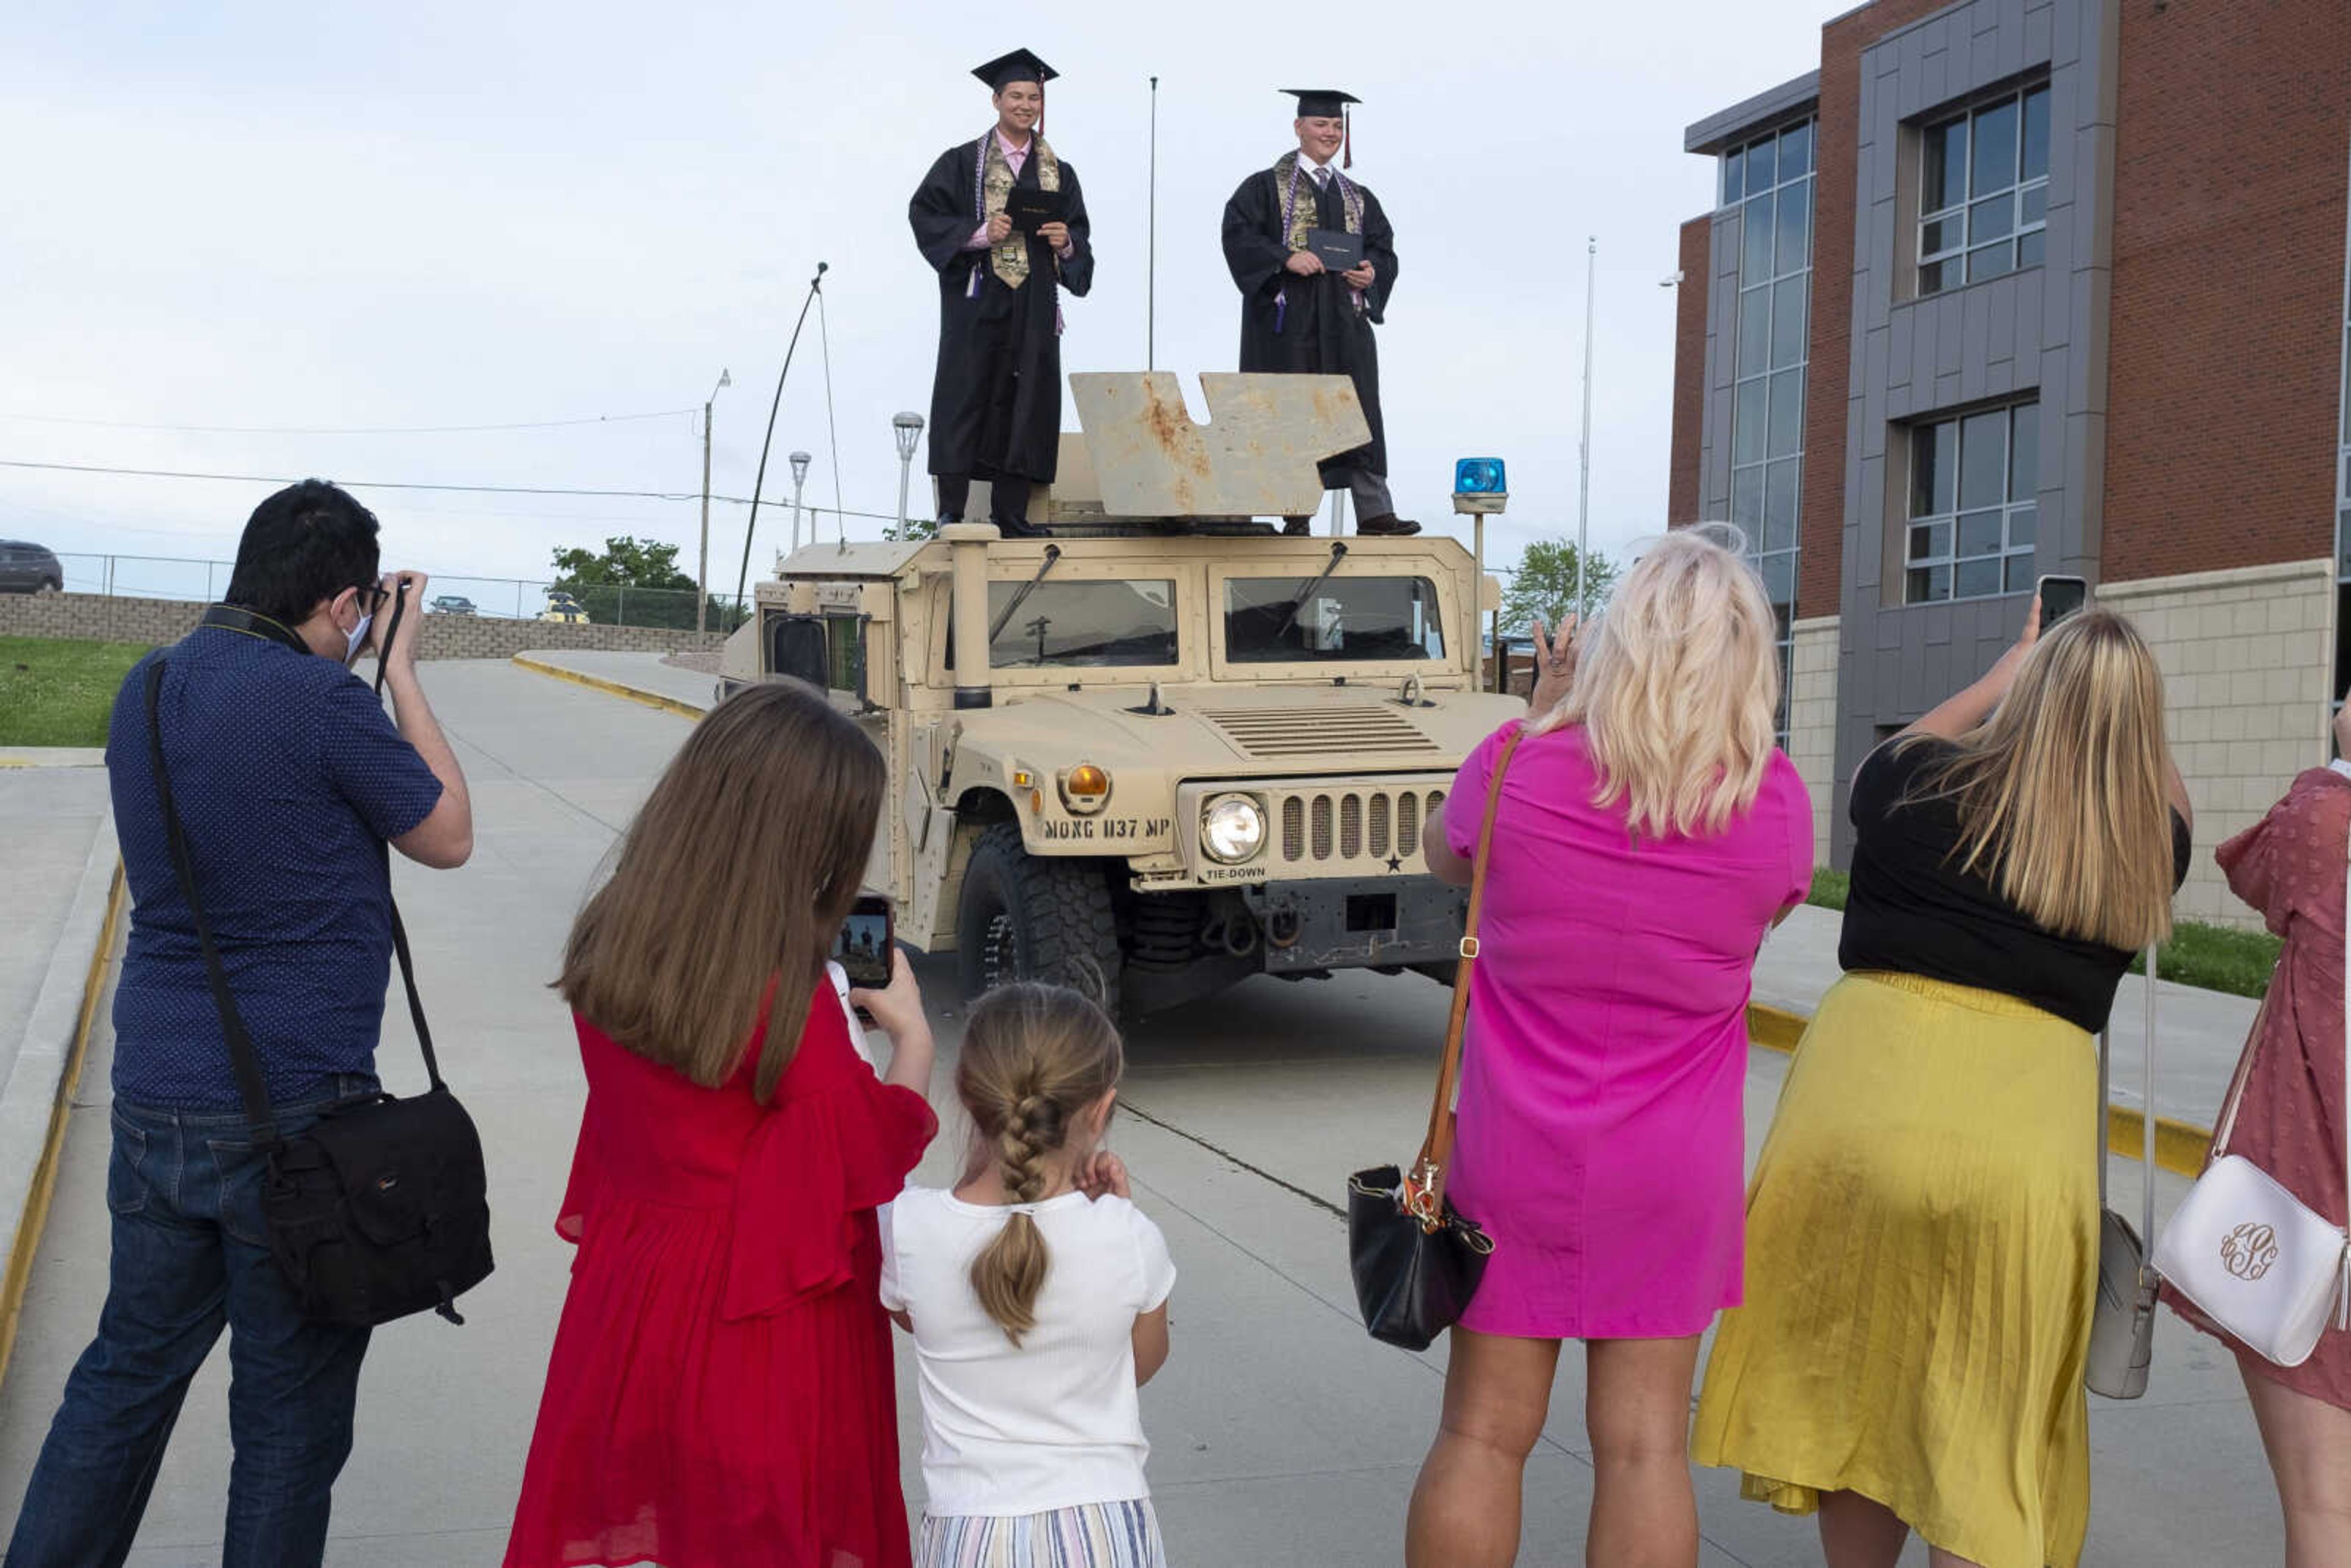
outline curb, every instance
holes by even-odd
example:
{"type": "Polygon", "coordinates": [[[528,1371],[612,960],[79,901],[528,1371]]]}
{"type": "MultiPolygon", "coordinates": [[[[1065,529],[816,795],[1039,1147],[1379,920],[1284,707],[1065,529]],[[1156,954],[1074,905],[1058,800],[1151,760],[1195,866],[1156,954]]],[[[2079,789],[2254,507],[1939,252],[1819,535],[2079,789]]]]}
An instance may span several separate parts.
{"type": "MultiPolygon", "coordinates": [[[[2209,1159],[2212,1131],[2168,1117],[2156,1117],[2156,1164],[2160,1169],[2192,1180],[2201,1175],[2209,1159]]],[[[1747,1018],[1750,1043],[1783,1054],[1792,1054],[1810,1021],[1805,1016],[1761,1004],[1750,1003],[1747,1018]]],[[[2108,1108],[2108,1145],[2112,1153],[2135,1159],[2141,1155],[2146,1117],[2140,1109],[2117,1103],[2108,1108]]]]}
{"type": "Polygon", "coordinates": [[[560,666],[517,653],[511,660],[514,664],[529,671],[629,700],[698,722],[705,712],[683,701],[560,666]]]}
{"type": "Polygon", "coordinates": [[[0,1228],[12,1237],[0,1287],[0,1386],[4,1385],[25,1298],[54,1192],[62,1145],[129,894],[110,816],[104,821],[34,1007],[16,1059],[0,1092],[0,1150],[15,1166],[21,1152],[37,1149],[26,1168],[0,1171],[0,1228]]]}
{"type": "Polygon", "coordinates": [[[23,769],[104,767],[105,747],[0,747],[0,769],[23,769]]]}

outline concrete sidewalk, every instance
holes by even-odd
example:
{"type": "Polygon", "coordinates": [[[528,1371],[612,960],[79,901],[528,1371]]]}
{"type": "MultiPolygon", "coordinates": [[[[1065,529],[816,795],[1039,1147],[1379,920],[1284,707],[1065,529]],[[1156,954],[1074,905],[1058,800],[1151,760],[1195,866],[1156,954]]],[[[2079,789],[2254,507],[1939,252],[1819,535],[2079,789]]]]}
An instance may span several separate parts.
{"type": "MultiPolygon", "coordinates": [[[[2254,1000],[2158,980],[2156,995],[2156,1114],[2165,1124],[2162,1155],[2175,1166],[2200,1166],[2201,1153],[2192,1146],[2207,1138],[2260,1004],[2254,1000]]],[[[1786,1050],[1841,973],[1835,954],[1843,915],[1834,910],[1802,906],[1767,939],[1755,968],[1753,998],[1758,1007],[1784,1017],[1758,1019],[1758,1042],[1786,1050]]],[[[533,670],[665,707],[705,712],[715,700],[716,678],[677,668],[651,653],[542,651],[518,655],[517,663],[533,670]]],[[[2142,1108],[2147,987],[2143,977],[2126,977],[2119,990],[2110,1027],[2113,1103],[2133,1113],[2142,1108]]],[[[2116,1135],[2126,1141],[2137,1139],[2137,1122],[2129,1121],[2116,1135]]]]}
{"type": "MultiPolygon", "coordinates": [[[[1152,1483],[1175,1563],[1345,1568],[1398,1561],[1405,1504],[1440,1407],[1442,1356],[1404,1354],[1367,1340],[1354,1318],[1342,1219],[1345,1172],[1407,1153],[1420,1134],[1447,995],[1419,977],[1354,973],[1308,986],[1262,979],[1134,1027],[1116,1144],[1134,1171],[1139,1201],[1165,1229],[1182,1275],[1173,1312],[1176,1358],[1143,1395],[1152,1483]]],[[[399,864],[395,873],[445,1071],[486,1134],[499,1270],[466,1300],[467,1327],[414,1319],[379,1331],[363,1374],[357,1447],[337,1490],[332,1568],[470,1568],[499,1559],[573,1253],[550,1230],[578,1128],[583,1089],[569,1018],[546,989],[585,886],[688,726],[682,717],[498,664],[434,664],[426,685],[472,782],[478,833],[474,862],[451,874],[399,864]]],[[[2235,1568],[2279,1560],[2275,1504],[2243,1394],[2226,1354],[2167,1315],[2159,1321],[2155,1389],[2132,1406],[2093,1401],[2093,1519],[2085,1568],[2235,1568]]],[[[108,1269],[106,1031],[100,1022],[68,1131],[15,1362],[0,1392],[0,1534],[6,1532],[67,1372],[93,1327],[108,1269]]],[[[218,1563],[228,1470],[225,1356],[217,1354],[193,1385],[130,1563],[136,1568],[196,1568],[218,1563]]],[[[1575,1563],[1593,1481],[1582,1354],[1569,1347],[1528,1479],[1524,1564],[1575,1563]]],[[[1813,1525],[1738,1500],[1736,1476],[1708,1470],[1698,1477],[1703,1568],[1813,1568],[1821,1560],[1813,1525]]],[[[943,1051],[933,1098],[946,1103],[961,1024],[948,962],[920,962],[943,1051]]],[[[1745,1089],[1749,1151],[1760,1150],[1788,1060],[1756,1051],[1745,1089]]],[[[392,1087],[413,1092],[423,1075],[400,1008],[391,1009],[380,1062],[392,1087]]],[[[898,1393],[908,1500],[919,1507],[917,1395],[902,1339],[898,1393]]],[[[967,1133],[953,1110],[917,1179],[949,1179],[967,1133]]],[[[2136,1213],[2138,1169],[2117,1163],[2116,1207],[2136,1213]]],[[[2175,1205],[2187,1183],[2157,1172],[2160,1207],[2175,1205]]]]}

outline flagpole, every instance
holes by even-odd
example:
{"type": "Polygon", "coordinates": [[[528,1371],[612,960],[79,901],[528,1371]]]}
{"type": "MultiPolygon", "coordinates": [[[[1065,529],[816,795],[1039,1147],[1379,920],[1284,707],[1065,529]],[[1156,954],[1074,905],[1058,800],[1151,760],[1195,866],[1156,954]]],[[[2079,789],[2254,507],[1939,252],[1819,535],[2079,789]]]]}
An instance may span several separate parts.
{"type": "Polygon", "coordinates": [[[1588,615],[1587,571],[1588,551],[1588,514],[1592,420],[1594,305],[1596,295],[1596,236],[1589,236],[1587,251],[1587,305],[1578,524],[1577,563],[1577,607],[1580,626],[1588,615]]]}
{"type": "Polygon", "coordinates": [[[1155,75],[1150,78],[1149,157],[1146,282],[1146,370],[1155,369],[1155,205],[1156,185],[1156,99],[1158,78],[1155,75]]]}

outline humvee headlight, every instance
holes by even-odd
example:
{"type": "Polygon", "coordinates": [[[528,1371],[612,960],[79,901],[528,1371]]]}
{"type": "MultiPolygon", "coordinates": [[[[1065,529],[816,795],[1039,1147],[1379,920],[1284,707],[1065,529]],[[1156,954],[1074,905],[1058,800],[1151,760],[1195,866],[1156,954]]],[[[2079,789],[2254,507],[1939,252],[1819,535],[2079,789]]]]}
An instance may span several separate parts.
{"type": "Polygon", "coordinates": [[[1252,859],[1265,844],[1265,815],[1255,800],[1246,795],[1226,795],[1211,800],[1203,811],[1200,833],[1201,847],[1212,858],[1226,864],[1238,864],[1252,859]]]}
{"type": "Polygon", "coordinates": [[[1071,768],[1060,777],[1060,791],[1064,806],[1074,814],[1090,815],[1101,811],[1110,797],[1111,780],[1106,771],[1088,762],[1071,768]]]}

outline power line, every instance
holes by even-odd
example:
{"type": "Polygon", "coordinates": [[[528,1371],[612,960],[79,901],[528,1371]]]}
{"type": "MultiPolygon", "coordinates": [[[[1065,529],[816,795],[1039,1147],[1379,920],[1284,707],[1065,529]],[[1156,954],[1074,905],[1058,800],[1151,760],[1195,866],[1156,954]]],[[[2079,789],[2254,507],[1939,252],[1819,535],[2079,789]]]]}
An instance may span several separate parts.
{"type": "MultiPolygon", "coordinates": [[[[700,500],[700,492],[667,492],[646,490],[444,483],[338,480],[345,488],[457,493],[640,499],[678,503],[700,500]]],[[[188,471],[0,459],[0,468],[239,483],[285,485],[299,482],[283,476],[188,471]]],[[[896,515],[810,505],[803,508],[812,512],[832,510],[841,516],[894,521],[896,515]]],[[[751,506],[751,497],[713,494],[711,501],[743,506],[751,506]]],[[[778,499],[762,504],[783,504],[778,499]]]]}
{"type": "Polygon", "coordinates": [[[135,423],[37,414],[0,413],[0,419],[65,426],[169,433],[304,436],[398,435],[434,434],[477,433],[559,428],[660,419],[696,413],[695,408],[669,410],[547,421],[408,427],[259,427],[135,423]]]}

